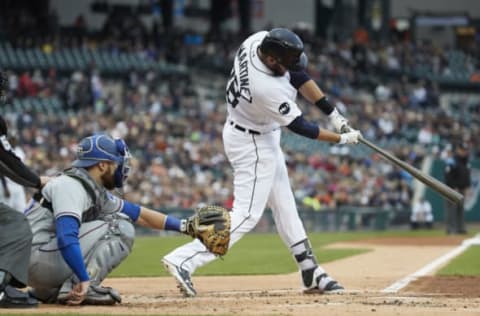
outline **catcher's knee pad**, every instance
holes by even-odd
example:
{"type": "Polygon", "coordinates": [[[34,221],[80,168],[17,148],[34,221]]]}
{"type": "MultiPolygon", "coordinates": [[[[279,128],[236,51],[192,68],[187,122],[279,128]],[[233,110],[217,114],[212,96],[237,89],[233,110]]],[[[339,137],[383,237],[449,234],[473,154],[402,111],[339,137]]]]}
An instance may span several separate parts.
{"type": "Polygon", "coordinates": [[[113,222],[109,231],[104,237],[99,240],[92,250],[88,254],[86,262],[88,272],[93,285],[101,283],[105,277],[127,257],[130,253],[134,242],[135,232],[133,225],[129,221],[121,219],[113,222]]]}
{"type": "Polygon", "coordinates": [[[115,236],[119,236],[128,247],[130,251],[132,249],[135,237],[135,229],[133,225],[129,220],[123,219],[116,219],[111,226],[110,230],[115,236]]]}

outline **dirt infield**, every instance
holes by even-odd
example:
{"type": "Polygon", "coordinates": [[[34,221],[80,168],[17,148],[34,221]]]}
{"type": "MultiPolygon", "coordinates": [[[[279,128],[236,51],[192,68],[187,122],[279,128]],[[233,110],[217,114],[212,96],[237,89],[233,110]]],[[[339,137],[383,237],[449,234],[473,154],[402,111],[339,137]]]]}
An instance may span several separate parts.
{"type": "Polygon", "coordinates": [[[370,252],[323,265],[327,271],[339,280],[347,289],[346,293],[323,295],[306,295],[301,292],[299,275],[295,273],[287,275],[200,277],[194,277],[193,281],[199,293],[198,297],[187,299],[181,297],[175,286],[175,281],[171,277],[153,278],[122,278],[105,280],[105,284],[117,288],[123,295],[123,304],[112,307],[65,307],[53,305],[42,305],[39,309],[31,311],[32,314],[61,313],[70,313],[81,314],[88,313],[118,315],[122,314],[135,315],[159,314],[166,315],[364,315],[480,315],[480,277],[438,277],[426,276],[395,293],[385,293],[381,291],[386,287],[412,273],[461,244],[462,238],[448,236],[413,240],[400,238],[374,239],[360,242],[335,244],[331,246],[349,248],[356,247],[373,249],[370,252]]]}

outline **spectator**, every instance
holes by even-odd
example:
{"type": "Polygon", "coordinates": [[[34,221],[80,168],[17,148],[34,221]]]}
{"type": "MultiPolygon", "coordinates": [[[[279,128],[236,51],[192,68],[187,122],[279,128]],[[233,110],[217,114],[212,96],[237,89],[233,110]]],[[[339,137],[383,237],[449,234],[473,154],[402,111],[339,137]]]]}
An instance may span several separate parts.
{"type": "MultiPolygon", "coordinates": [[[[96,78],[89,78],[85,69],[76,69],[72,72],[43,70],[43,80],[34,75],[30,78],[35,90],[32,97],[52,97],[60,100],[70,112],[55,111],[47,116],[30,110],[32,103],[25,89],[26,77],[20,89],[20,73],[11,72],[7,106],[15,112],[5,116],[12,124],[24,129],[19,136],[36,170],[53,172],[72,156],[71,144],[75,138],[74,132],[84,135],[103,129],[114,130],[117,121],[124,120],[128,131],[125,136],[142,155],[138,155],[139,170],[144,174],[154,165],[153,160],[160,160],[166,173],[183,174],[187,175],[169,182],[159,175],[159,185],[147,185],[141,180],[133,184],[133,190],[142,189],[145,199],[163,206],[174,206],[180,201],[186,205],[194,205],[198,195],[204,194],[212,202],[223,203],[224,194],[212,188],[217,185],[227,191],[226,196],[232,193],[223,151],[218,141],[224,116],[222,100],[215,99],[222,93],[225,67],[231,64],[239,38],[228,32],[212,38],[207,36],[194,45],[184,42],[185,35],[198,32],[173,30],[167,36],[157,29],[158,40],[124,40],[136,37],[135,32],[126,32],[122,14],[111,12],[110,22],[113,31],[106,36],[90,37],[88,33],[81,41],[66,38],[61,32],[56,36],[49,34],[39,39],[21,35],[36,25],[25,26],[7,25],[7,30],[20,31],[18,36],[9,36],[13,49],[40,48],[47,42],[49,47],[45,52],[56,54],[66,48],[77,47],[92,52],[108,53],[116,59],[119,53],[128,54],[147,62],[164,62],[168,53],[175,62],[188,67],[188,76],[163,75],[155,70],[152,77],[146,71],[134,66],[122,78],[129,83],[120,87],[120,77],[107,81],[107,75],[96,78]],[[211,146],[198,150],[206,141],[211,146]],[[197,180],[202,180],[208,191],[197,180]],[[207,125],[196,121],[213,123],[207,125]],[[158,141],[152,141],[158,135],[158,141]]],[[[423,157],[438,144],[448,142],[462,134],[469,139],[479,132],[478,124],[469,124],[480,119],[478,101],[467,107],[474,110],[453,118],[444,107],[438,107],[439,89],[434,81],[413,81],[407,75],[422,67],[439,76],[446,70],[454,75],[455,68],[450,66],[451,49],[434,48],[432,44],[407,41],[401,43],[368,41],[362,33],[357,34],[357,43],[365,47],[358,50],[349,42],[342,43],[320,40],[307,31],[302,32],[310,54],[309,74],[316,79],[334,96],[332,100],[340,110],[345,103],[352,125],[360,126],[365,138],[385,143],[386,148],[401,155],[401,148],[411,148],[418,157],[414,163],[420,163],[423,157]],[[428,111],[421,106],[409,107],[411,99],[422,100],[426,97],[428,111]],[[364,87],[365,81],[377,84],[376,92],[364,87]],[[391,82],[388,78],[389,68],[398,75],[391,82]],[[359,64],[354,70],[354,58],[359,64]],[[417,140],[421,142],[420,146],[414,145],[417,140]]],[[[319,173],[308,182],[292,176],[292,185],[303,193],[297,197],[299,204],[305,196],[313,198],[325,197],[322,206],[329,207],[346,202],[341,188],[345,186],[338,174],[344,171],[331,169],[328,165],[338,165],[340,155],[353,158],[346,163],[359,181],[347,185],[350,189],[348,203],[372,206],[377,203],[396,208],[405,204],[395,179],[385,178],[382,172],[384,163],[366,164],[373,156],[356,159],[357,151],[347,152],[348,148],[332,146],[330,150],[333,161],[329,164],[321,154],[319,160],[326,164],[323,168],[308,164],[312,149],[305,145],[289,162],[290,174],[319,173]],[[319,185],[324,181],[335,184],[330,188],[319,185]]],[[[478,65],[475,58],[463,58],[467,68],[478,74],[478,65]]],[[[320,116],[305,106],[305,114],[320,120],[320,116]]],[[[472,142],[472,154],[480,155],[476,144],[472,142]]],[[[128,17],[128,25],[136,26],[135,17],[128,17]]],[[[36,16],[27,13],[29,22],[35,23],[36,16]]],[[[473,50],[460,55],[475,55],[473,50]]],[[[40,99],[46,108],[50,102],[40,99]]],[[[0,12],[1,18],[7,12],[0,12]]],[[[31,73],[35,69],[25,69],[31,73]]]]}
{"type": "Polygon", "coordinates": [[[430,229],[433,227],[433,216],[431,203],[423,197],[415,202],[412,209],[410,220],[410,225],[413,230],[423,227],[430,229]]]}
{"type": "MultiPolygon", "coordinates": [[[[446,163],[447,163],[445,170],[445,183],[449,186],[465,196],[467,190],[471,184],[470,169],[468,161],[469,159],[469,152],[467,146],[463,144],[457,144],[454,149],[454,157],[449,158],[446,163]]],[[[458,205],[447,200],[445,204],[446,216],[446,234],[466,234],[467,232],[465,227],[464,210],[464,204],[458,205]]]]}

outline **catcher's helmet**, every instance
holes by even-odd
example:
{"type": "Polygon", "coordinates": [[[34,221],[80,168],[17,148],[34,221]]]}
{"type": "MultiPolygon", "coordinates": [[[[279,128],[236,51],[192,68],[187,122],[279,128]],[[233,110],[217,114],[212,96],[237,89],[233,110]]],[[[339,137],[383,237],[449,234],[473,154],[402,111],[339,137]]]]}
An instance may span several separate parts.
{"type": "Polygon", "coordinates": [[[81,140],[77,147],[77,159],[72,164],[73,167],[86,168],[97,164],[102,161],[112,161],[117,163],[117,168],[115,171],[115,185],[117,188],[121,188],[129,175],[130,167],[130,160],[131,156],[127,146],[123,139],[114,139],[105,134],[92,135],[81,140]]]}
{"type": "Polygon", "coordinates": [[[308,60],[306,55],[303,51],[304,47],[302,40],[293,32],[287,29],[281,28],[274,28],[265,37],[260,45],[261,52],[277,58],[279,63],[291,71],[299,71],[307,67],[308,60]]]}

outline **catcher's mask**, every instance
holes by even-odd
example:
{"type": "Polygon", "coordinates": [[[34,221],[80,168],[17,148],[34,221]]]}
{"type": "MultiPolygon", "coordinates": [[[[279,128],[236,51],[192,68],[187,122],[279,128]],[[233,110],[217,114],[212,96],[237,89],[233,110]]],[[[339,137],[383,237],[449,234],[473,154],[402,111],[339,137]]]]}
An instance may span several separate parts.
{"type": "Polygon", "coordinates": [[[77,147],[77,159],[72,164],[73,167],[85,168],[93,166],[102,161],[112,161],[117,163],[117,167],[114,174],[115,182],[115,187],[121,188],[128,177],[130,170],[130,162],[131,156],[127,146],[123,139],[114,139],[105,134],[99,134],[97,135],[90,136],[81,140],[77,147]]]}
{"type": "Polygon", "coordinates": [[[308,59],[304,51],[304,44],[297,34],[287,29],[281,28],[273,28],[262,41],[260,45],[260,49],[262,53],[275,57],[280,64],[290,71],[299,71],[305,69],[308,63],[308,59]]]}

